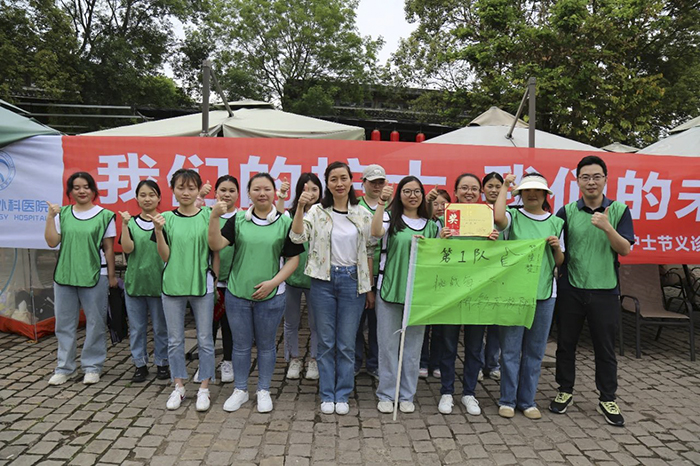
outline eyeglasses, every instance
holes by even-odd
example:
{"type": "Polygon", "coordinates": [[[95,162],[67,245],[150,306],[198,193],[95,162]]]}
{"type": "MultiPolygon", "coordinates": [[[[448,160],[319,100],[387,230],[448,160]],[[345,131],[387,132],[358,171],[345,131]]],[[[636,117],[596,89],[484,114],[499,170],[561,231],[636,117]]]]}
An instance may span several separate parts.
{"type": "Polygon", "coordinates": [[[481,191],[481,190],[479,187],[473,186],[472,187],[468,186],[461,186],[458,188],[460,191],[467,192],[472,192],[477,193],[481,191]]]}
{"type": "Polygon", "coordinates": [[[422,195],[422,191],[419,189],[413,189],[415,190],[408,189],[404,189],[401,191],[404,196],[409,197],[412,195],[416,196],[414,197],[419,197],[422,195]]]}
{"type": "Polygon", "coordinates": [[[588,175],[582,175],[578,177],[581,182],[586,183],[587,183],[592,180],[596,183],[598,183],[605,179],[606,175],[596,174],[592,176],[588,175]]]}

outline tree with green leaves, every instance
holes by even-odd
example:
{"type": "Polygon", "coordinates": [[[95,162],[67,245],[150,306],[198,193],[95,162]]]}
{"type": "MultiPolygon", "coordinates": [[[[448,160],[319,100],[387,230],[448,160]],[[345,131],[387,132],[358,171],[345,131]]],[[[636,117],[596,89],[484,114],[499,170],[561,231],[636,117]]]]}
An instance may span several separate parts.
{"type": "Polygon", "coordinates": [[[196,90],[199,86],[201,60],[211,58],[227,99],[253,98],[273,101],[292,111],[298,102],[300,111],[313,111],[314,105],[310,100],[327,103],[343,87],[318,86],[313,83],[329,80],[351,85],[370,82],[375,72],[376,54],[382,42],[361,36],[355,25],[356,0],[211,0],[201,25],[188,29],[175,72],[190,90],[196,90]],[[300,100],[292,102],[285,98],[285,85],[292,83],[307,83],[300,100]]]}
{"type": "Polygon", "coordinates": [[[577,140],[599,146],[618,141],[634,145],[645,145],[658,139],[661,132],[700,112],[700,9],[697,1],[625,0],[553,0],[533,2],[506,0],[406,0],[406,15],[409,20],[418,21],[418,28],[401,46],[394,58],[395,69],[402,79],[467,95],[466,111],[472,118],[493,104],[515,112],[529,77],[538,79],[537,127],[577,140]]]}
{"type": "Polygon", "coordinates": [[[196,0],[0,0],[0,69],[4,70],[0,78],[0,96],[12,101],[12,95],[20,95],[34,89],[44,97],[66,101],[100,104],[131,105],[149,105],[163,107],[177,107],[191,104],[191,99],[164,74],[164,68],[175,45],[172,18],[188,18],[196,0]]]}

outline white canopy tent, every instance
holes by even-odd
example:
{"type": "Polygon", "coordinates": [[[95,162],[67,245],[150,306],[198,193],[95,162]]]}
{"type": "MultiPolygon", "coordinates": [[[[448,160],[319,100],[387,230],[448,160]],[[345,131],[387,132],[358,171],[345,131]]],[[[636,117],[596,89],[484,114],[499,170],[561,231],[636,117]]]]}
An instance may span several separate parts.
{"type": "Polygon", "coordinates": [[[639,148],[632,146],[626,145],[619,142],[614,142],[601,148],[607,152],[622,153],[635,153],[639,151],[639,148]]]}
{"type": "MultiPolygon", "coordinates": [[[[211,137],[221,134],[225,137],[247,137],[327,139],[352,140],[365,140],[365,132],[363,128],[335,123],[276,110],[269,103],[253,101],[242,101],[229,103],[234,115],[229,116],[227,111],[221,110],[209,111],[208,133],[211,137]]],[[[103,130],[84,134],[84,136],[111,136],[192,137],[199,136],[202,129],[202,113],[195,114],[103,130]]]]}
{"type": "Polygon", "coordinates": [[[660,155],[669,155],[693,157],[700,157],[700,116],[699,116],[669,131],[671,135],[654,143],[647,147],[638,151],[639,154],[660,155]]]}
{"type": "MultiPolygon", "coordinates": [[[[490,109],[477,117],[468,126],[425,141],[426,143],[474,145],[515,147],[528,148],[528,131],[527,124],[521,120],[517,121],[511,139],[505,138],[515,118],[514,116],[496,107],[491,107],[490,109]]],[[[601,149],[536,129],[535,148],[578,150],[596,152],[602,152],[601,149]]]]}

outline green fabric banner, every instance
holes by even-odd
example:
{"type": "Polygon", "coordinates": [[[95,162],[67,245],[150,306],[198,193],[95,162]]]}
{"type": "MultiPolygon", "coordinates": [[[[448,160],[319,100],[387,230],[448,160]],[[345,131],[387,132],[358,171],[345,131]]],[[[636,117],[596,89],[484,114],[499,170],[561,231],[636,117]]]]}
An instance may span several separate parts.
{"type": "Polygon", "coordinates": [[[413,239],[403,325],[460,324],[518,326],[531,327],[534,317],[539,277],[545,243],[545,239],[508,241],[484,241],[449,239],[413,239]]]}

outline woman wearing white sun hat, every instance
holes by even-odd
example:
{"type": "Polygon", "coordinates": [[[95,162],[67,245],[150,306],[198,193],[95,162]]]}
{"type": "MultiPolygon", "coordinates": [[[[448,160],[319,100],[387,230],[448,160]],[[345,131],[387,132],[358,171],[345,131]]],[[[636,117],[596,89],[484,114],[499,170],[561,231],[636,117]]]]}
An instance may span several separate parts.
{"type": "Polygon", "coordinates": [[[506,208],[507,191],[516,178],[510,174],[506,176],[494,208],[494,220],[499,230],[509,230],[509,240],[544,238],[547,242],[544,252],[538,289],[536,310],[533,323],[530,329],[523,327],[500,327],[501,359],[501,371],[499,413],[502,417],[509,418],[514,416],[516,408],[522,411],[526,417],[534,420],[542,417],[535,403],[535,396],[540,374],[540,370],[552,321],[556,292],[554,268],[561,265],[564,260],[562,233],[564,223],[562,219],[551,214],[547,194],[552,194],[544,177],[536,172],[524,175],[520,185],[513,190],[513,195],[520,195],[523,206],[506,208]]]}

